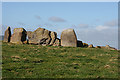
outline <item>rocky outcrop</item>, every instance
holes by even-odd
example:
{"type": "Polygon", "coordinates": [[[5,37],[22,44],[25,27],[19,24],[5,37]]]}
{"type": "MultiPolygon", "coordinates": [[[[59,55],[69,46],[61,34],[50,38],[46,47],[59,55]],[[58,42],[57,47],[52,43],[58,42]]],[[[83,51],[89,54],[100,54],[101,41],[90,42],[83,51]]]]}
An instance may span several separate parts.
{"type": "Polygon", "coordinates": [[[77,47],[77,39],[74,29],[66,29],[68,30],[64,30],[61,35],[61,46],[66,46],[73,47],[77,47]]]}
{"type": "Polygon", "coordinates": [[[42,28],[39,28],[37,29],[33,32],[30,33],[30,31],[28,35],[29,43],[32,44],[49,44],[51,40],[50,35],[50,31],[47,30],[42,28]]]}
{"type": "Polygon", "coordinates": [[[19,43],[22,44],[25,40],[26,42],[26,37],[27,33],[25,29],[23,28],[15,28],[14,31],[14,33],[12,34],[10,42],[13,43],[19,43]]]}
{"type": "Polygon", "coordinates": [[[9,28],[8,26],[4,34],[4,40],[2,41],[6,42],[10,42],[11,32],[10,26],[9,28]]]}
{"type": "MultiPolygon", "coordinates": [[[[11,31],[10,27],[8,27],[5,32],[4,36],[4,40],[2,41],[7,42],[15,43],[26,44],[37,44],[45,46],[49,45],[52,46],[50,45],[55,46],[60,46],[75,47],[84,47],[93,48],[95,47],[92,44],[88,45],[87,43],[83,43],[82,41],[77,40],[77,39],[74,29],[68,29],[63,31],[61,35],[61,39],[57,38],[57,33],[55,32],[50,31],[43,28],[39,28],[32,32],[33,31],[29,31],[25,32],[27,31],[23,28],[15,28],[11,37],[11,31]],[[26,37],[28,37],[28,40],[26,40],[26,37]]],[[[109,46],[110,45],[105,45],[107,46],[96,46],[95,48],[100,48],[105,49],[116,50],[118,50],[114,48],[109,46]]]]}
{"type": "Polygon", "coordinates": [[[34,31],[32,33],[31,31],[27,31],[28,39],[30,44],[37,44],[45,46],[48,45],[57,45],[57,47],[60,43],[58,39],[57,38],[57,33],[55,32],[50,31],[43,28],[39,28],[34,31]]]}

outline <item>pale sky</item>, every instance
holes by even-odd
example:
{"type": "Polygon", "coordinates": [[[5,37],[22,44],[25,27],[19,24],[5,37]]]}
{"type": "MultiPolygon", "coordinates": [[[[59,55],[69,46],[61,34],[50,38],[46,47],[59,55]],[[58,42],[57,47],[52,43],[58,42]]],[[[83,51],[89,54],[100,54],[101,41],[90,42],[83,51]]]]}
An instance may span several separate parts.
{"type": "Polygon", "coordinates": [[[9,26],[13,29],[18,27],[22,27],[26,29],[28,31],[33,31],[39,27],[41,27],[49,30],[54,31],[58,33],[58,37],[60,38],[61,32],[65,29],[72,28],[75,30],[78,40],[80,40],[89,44],[93,44],[95,46],[99,45],[102,46],[109,45],[116,48],[118,47],[118,27],[117,23],[118,17],[118,3],[116,2],[3,2],[2,5],[2,15],[3,35],[7,26],[9,26]]]}

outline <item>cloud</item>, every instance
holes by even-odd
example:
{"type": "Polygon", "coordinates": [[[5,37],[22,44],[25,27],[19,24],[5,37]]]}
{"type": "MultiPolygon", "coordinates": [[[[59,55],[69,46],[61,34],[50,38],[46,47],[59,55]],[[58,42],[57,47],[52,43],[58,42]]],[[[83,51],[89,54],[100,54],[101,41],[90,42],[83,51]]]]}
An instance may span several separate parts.
{"type": "Polygon", "coordinates": [[[42,26],[47,27],[54,27],[56,26],[50,23],[42,23],[40,24],[35,25],[37,26],[41,26],[42,28],[42,26]]]}
{"type": "Polygon", "coordinates": [[[90,26],[87,24],[79,24],[78,27],[83,28],[88,28],[90,26]]]}
{"type": "Polygon", "coordinates": [[[73,24],[72,23],[71,28],[77,28],[77,26],[73,24]]]}
{"type": "Polygon", "coordinates": [[[53,25],[49,23],[45,23],[44,25],[50,27],[54,26],[53,25]]]}
{"type": "Polygon", "coordinates": [[[85,29],[89,27],[89,25],[87,24],[80,24],[76,25],[72,24],[71,27],[72,28],[76,29],[74,28],[79,29],[80,28],[81,29],[85,29]]]}
{"type": "Polygon", "coordinates": [[[114,27],[119,25],[118,24],[117,20],[112,20],[110,21],[106,22],[105,21],[104,26],[114,27]]]}
{"type": "Polygon", "coordinates": [[[47,20],[54,22],[66,22],[66,20],[62,19],[63,18],[52,16],[54,17],[51,17],[47,20]]]}
{"type": "Polygon", "coordinates": [[[18,22],[19,25],[23,26],[27,25],[26,24],[22,22],[18,22]]]}
{"type": "Polygon", "coordinates": [[[104,26],[100,25],[95,28],[95,29],[99,31],[100,31],[110,28],[108,26],[104,26]]]}
{"type": "Polygon", "coordinates": [[[109,46],[113,47],[117,48],[118,42],[117,43],[118,38],[117,40],[118,36],[117,37],[118,32],[116,31],[119,31],[115,28],[110,28],[99,31],[95,29],[90,28],[88,29],[83,29],[85,30],[79,29],[77,29],[75,30],[77,35],[77,39],[78,39],[84,42],[89,44],[93,44],[95,46],[100,46],[111,45],[109,46]]]}
{"type": "Polygon", "coordinates": [[[94,28],[99,31],[100,31],[113,28],[114,27],[118,26],[118,21],[116,20],[110,20],[112,21],[108,21],[103,24],[104,25],[99,25],[96,27],[94,28]]]}
{"type": "Polygon", "coordinates": [[[99,19],[95,19],[96,22],[100,22],[102,20],[99,19]]]}
{"type": "Polygon", "coordinates": [[[35,18],[39,20],[41,19],[41,17],[37,15],[35,15],[35,18]]]}

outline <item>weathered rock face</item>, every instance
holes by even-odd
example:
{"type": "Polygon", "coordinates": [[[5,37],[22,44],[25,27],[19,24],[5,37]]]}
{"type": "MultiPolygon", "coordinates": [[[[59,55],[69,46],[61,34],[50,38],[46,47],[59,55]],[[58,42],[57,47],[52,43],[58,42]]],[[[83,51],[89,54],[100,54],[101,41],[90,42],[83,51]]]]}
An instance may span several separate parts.
{"type": "Polygon", "coordinates": [[[77,40],[77,47],[83,47],[83,45],[82,41],[77,40]]]}
{"type": "Polygon", "coordinates": [[[8,26],[7,28],[4,35],[4,40],[2,41],[6,42],[10,42],[11,32],[10,26],[9,28],[8,26]]]}
{"type": "Polygon", "coordinates": [[[49,44],[50,40],[51,40],[50,37],[50,31],[46,30],[42,28],[38,28],[38,29],[28,35],[29,43],[32,44],[49,44]]]}
{"type": "Polygon", "coordinates": [[[27,31],[28,39],[30,44],[39,44],[45,46],[50,45],[54,45],[59,46],[60,45],[60,41],[57,37],[57,33],[55,32],[49,31],[45,29],[41,28],[36,29],[35,31],[31,32],[32,31],[27,31]]]}
{"type": "Polygon", "coordinates": [[[87,47],[89,48],[93,48],[93,44],[91,44],[87,47]]]}
{"type": "Polygon", "coordinates": [[[68,30],[64,30],[61,35],[61,46],[68,46],[73,47],[77,47],[77,38],[74,30],[72,29],[66,29],[68,30]]]}
{"type": "Polygon", "coordinates": [[[52,32],[50,33],[51,39],[50,45],[53,45],[55,42],[57,37],[57,33],[56,32],[52,32]]]}
{"type": "Polygon", "coordinates": [[[27,31],[27,34],[28,38],[32,38],[31,33],[32,35],[32,31],[27,31]]]}
{"type": "Polygon", "coordinates": [[[46,45],[50,44],[51,38],[50,33],[52,32],[42,28],[39,28],[37,29],[33,32],[30,32],[29,30],[28,35],[29,43],[32,44],[37,44],[46,45]]]}
{"type": "Polygon", "coordinates": [[[11,37],[11,41],[9,42],[14,43],[24,43],[22,42],[26,41],[26,37],[27,33],[25,29],[23,28],[16,28],[15,27],[14,32],[11,37]]]}
{"type": "Polygon", "coordinates": [[[56,38],[55,42],[54,42],[53,46],[60,46],[60,39],[56,38]]]}

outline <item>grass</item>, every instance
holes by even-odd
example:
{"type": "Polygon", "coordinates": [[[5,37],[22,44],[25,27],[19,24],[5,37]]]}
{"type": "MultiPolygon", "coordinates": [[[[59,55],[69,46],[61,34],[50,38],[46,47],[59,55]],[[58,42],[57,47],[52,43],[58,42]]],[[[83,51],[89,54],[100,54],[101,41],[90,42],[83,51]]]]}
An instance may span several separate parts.
{"type": "Polygon", "coordinates": [[[25,44],[21,45],[19,44],[3,43],[2,46],[2,77],[5,78],[118,78],[118,51],[116,50],[101,49],[91,48],[84,48],[76,47],[78,48],[70,47],[60,47],[62,46],[57,47],[49,46],[31,45],[25,44]]]}

